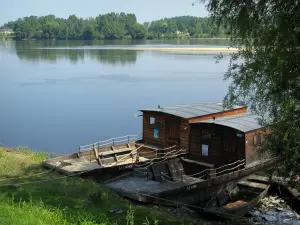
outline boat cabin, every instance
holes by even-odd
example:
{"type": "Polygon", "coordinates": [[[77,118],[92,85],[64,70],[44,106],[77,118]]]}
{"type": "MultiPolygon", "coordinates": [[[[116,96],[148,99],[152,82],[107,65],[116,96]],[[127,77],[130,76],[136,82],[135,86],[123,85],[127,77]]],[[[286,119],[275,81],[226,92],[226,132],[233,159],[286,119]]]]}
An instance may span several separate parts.
{"type": "Polygon", "coordinates": [[[189,151],[189,159],[203,163],[206,163],[206,166],[211,167],[221,166],[239,160],[246,159],[246,164],[251,163],[254,159],[253,148],[255,144],[260,144],[264,130],[258,122],[255,116],[249,113],[246,106],[238,106],[232,109],[224,109],[222,103],[201,103],[189,105],[179,105],[168,107],[160,107],[152,109],[146,109],[140,110],[143,114],[143,138],[142,142],[146,145],[153,146],[162,149],[174,146],[178,149],[184,149],[189,151]]]}

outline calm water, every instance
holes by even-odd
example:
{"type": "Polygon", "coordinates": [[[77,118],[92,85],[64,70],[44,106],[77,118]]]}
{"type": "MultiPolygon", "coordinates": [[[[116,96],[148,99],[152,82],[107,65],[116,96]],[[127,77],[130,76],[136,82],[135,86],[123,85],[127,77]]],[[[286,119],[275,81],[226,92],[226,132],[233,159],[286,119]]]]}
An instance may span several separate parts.
{"type": "Polygon", "coordinates": [[[223,46],[229,44],[222,40],[204,40],[176,41],[111,41],[85,42],[80,41],[20,42],[0,42],[0,144],[7,146],[26,146],[37,151],[45,151],[63,154],[77,150],[78,146],[123,135],[141,133],[142,128],[141,117],[135,117],[139,109],[176,104],[182,104],[195,103],[203,101],[220,101],[227,92],[228,82],[223,82],[223,75],[228,65],[229,56],[225,55],[224,59],[216,65],[214,54],[137,51],[121,50],[125,47],[183,47],[223,46]]]}

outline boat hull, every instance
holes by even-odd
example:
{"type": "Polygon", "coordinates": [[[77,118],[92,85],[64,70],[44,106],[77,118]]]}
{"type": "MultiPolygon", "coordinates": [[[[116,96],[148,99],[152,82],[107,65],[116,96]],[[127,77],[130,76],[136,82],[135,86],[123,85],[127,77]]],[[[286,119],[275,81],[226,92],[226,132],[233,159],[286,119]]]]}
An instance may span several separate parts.
{"type": "MultiPolygon", "coordinates": [[[[226,188],[231,186],[239,180],[244,177],[270,166],[274,165],[274,164],[278,160],[274,159],[270,159],[260,163],[254,166],[243,169],[226,174],[213,178],[207,180],[203,180],[196,182],[192,184],[186,185],[173,184],[174,188],[170,190],[162,191],[152,194],[145,193],[137,191],[128,190],[125,185],[121,187],[117,187],[112,184],[108,183],[107,186],[119,192],[122,196],[141,202],[150,203],[169,206],[177,206],[181,204],[197,205],[201,207],[214,195],[212,194],[218,193],[226,188]]],[[[131,173],[126,175],[128,178],[134,175],[131,173]]],[[[126,180],[126,176],[121,179],[126,180]]]]}

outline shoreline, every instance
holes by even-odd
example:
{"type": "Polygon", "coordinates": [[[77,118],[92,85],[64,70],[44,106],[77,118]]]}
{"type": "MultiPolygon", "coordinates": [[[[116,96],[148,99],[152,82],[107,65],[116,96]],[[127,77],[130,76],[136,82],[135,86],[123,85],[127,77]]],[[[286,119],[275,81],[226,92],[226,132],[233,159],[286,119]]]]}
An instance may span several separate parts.
{"type": "MultiPolygon", "coordinates": [[[[158,51],[175,52],[237,52],[238,50],[238,48],[150,48],[147,47],[143,48],[129,48],[119,49],[122,50],[127,50],[144,51],[158,51]]],[[[111,50],[113,50],[112,48],[111,50]]]]}
{"type": "Polygon", "coordinates": [[[208,53],[227,53],[238,52],[239,48],[220,47],[210,48],[186,47],[175,47],[171,48],[157,47],[141,47],[121,48],[85,48],[67,47],[55,48],[48,47],[44,48],[34,48],[32,49],[52,50],[81,50],[86,51],[84,50],[95,51],[109,50],[128,51],[151,51],[172,52],[189,52],[208,53]]]}

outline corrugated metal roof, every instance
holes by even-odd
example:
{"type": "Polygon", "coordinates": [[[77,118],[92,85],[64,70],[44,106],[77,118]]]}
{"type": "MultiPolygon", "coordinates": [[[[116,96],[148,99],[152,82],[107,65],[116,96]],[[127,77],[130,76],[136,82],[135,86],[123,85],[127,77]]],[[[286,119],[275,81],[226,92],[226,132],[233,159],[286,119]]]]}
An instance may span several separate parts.
{"type": "Polygon", "coordinates": [[[261,128],[262,128],[258,121],[258,116],[256,116],[248,112],[246,113],[240,114],[223,117],[216,118],[215,120],[212,119],[196,122],[193,124],[208,123],[212,123],[225,126],[231,127],[235,129],[239,130],[243,132],[247,132],[261,128]]]}
{"type": "MultiPolygon", "coordinates": [[[[187,119],[202,116],[221,112],[225,111],[221,102],[206,102],[202,103],[195,104],[181,105],[176,105],[168,107],[163,107],[151,109],[143,109],[139,111],[150,111],[167,113],[176,116],[187,119]]],[[[234,108],[243,108],[243,106],[238,106],[234,108]]]]}

